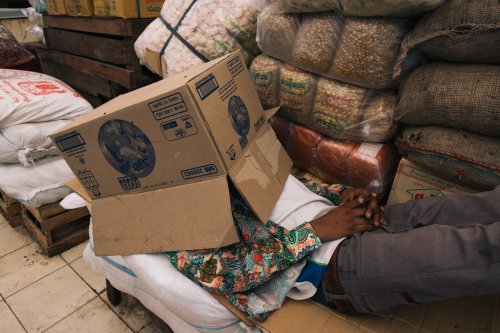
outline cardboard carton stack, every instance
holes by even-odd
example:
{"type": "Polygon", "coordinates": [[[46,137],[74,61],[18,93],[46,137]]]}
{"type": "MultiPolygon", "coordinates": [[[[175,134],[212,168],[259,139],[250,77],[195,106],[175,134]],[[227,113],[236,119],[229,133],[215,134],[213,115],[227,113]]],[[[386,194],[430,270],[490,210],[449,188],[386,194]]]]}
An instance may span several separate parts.
{"type": "Polygon", "coordinates": [[[57,15],[80,16],[86,17],[93,16],[106,16],[124,18],[154,18],[159,16],[160,10],[164,0],[113,0],[109,1],[101,0],[46,0],[47,13],[50,15],[57,15]]]}
{"type": "Polygon", "coordinates": [[[85,190],[86,196],[92,203],[93,228],[95,252],[100,255],[147,253],[186,249],[215,248],[237,242],[239,238],[233,222],[229,194],[230,185],[235,187],[262,221],[267,221],[281,192],[291,168],[291,162],[267,122],[250,77],[240,53],[233,53],[191,70],[121,96],[103,105],[52,135],[62,154],[85,190]]]}

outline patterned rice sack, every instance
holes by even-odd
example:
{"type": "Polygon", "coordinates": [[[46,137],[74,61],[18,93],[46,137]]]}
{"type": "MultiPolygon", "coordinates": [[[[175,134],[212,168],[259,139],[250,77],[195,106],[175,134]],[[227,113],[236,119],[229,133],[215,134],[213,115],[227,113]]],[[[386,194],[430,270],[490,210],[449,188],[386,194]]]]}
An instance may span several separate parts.
{"type": "Polygon", "coordinates": [[[4,25],[0,23],[0,68],[6,68],[18,66],[22,65],[34,59],[34,55],[25,48],[18,43],[15,38],[10,32],[4,25]]]}
{"type": "Polygon", "coordinates": [[[307,72],[265,55],[259,55],[252,63],[250,70],[256,89],[265,108],[271,108],[281,105],[280,114],[288,119],[305,125],[321,133],[336,139],[381,142],[387,141],[393,137],[396,127],[393,115],[396,105],[396,96],[392,93],[369,89],[344,83],[307,72]]]}
{"type": "Polygon", "coordinates": [[[399,72],[402,63],[411,49],[418,49],[432,56],[448,61],[493,64],[500,64],[500,5],[498,0],[449,0],[438,8],[424,15],[413,30],[406,36],[401,45],[401,53],[398,59],[395,74],[399,72]]]}
{"type": "Polygon", "coordinates": [[[358,0],[271,0],[277,6],[277,10],[285,12],[314,12],[336,10],[347,16],[381,16],[404,17],[416,15],[434,8],[442,4],[446,0],[408,0],[404,1],[398,0],[366,0],[362,1],[358,0]]]}
{"type": "MultiPolygon", "coordinates": [[[[257,43],[261,50],[268,55],[277,58],[304,70],[349,83],[369,88],[382,89],[395,85],[396,81],[393,77],[393,69],[399,53],[400,44],[409,27],[407,20],[394,18],[371,18],[351,17],[347,18],[335,12],[310,13],[306,14],[282,14],[274,12],[270,6],[259,15],[257,23],[257,43]]],[[[416,53],[405,59],[403,74],[417,63],[419,59],[416,53]]]]}
{"type": "Polygon", "coordinates": [[[463,130],[433,126],[425,127],[416,127],[408,126],[403,129],[397,139],[396,144],[401,154],[405,155],[407,159],[443,177],[456,183],[479,191],[490,190],[500,184],[500,138],[484,136],[463,130]]]}
{"type": "Polygon", "coordinates": [[[441,63],[433,63],[417,69],[405,78],[400,87],[400,94],[399,103],[396,110],[395,117],[398,121],[408,124],[417,125],[431,125],[448,126],[465,129],[492,136],[500,136],[500,100],[499,96],[500,78],[500,66],[441,63]]]}
{"type": "Polygon", "coordinates": [[[398,153],[391,143],[379,144],[356,141],[339,141],[327,138],[309,128],[296,124],[278,116],[274,116],[269,120],[278,138],[283,145],[293,161],[295,167],[307,171],[329,183],[337,183],[354,187],[364,187],[379,194],[381,199],[388,193],[399,161],[398,153]]]}

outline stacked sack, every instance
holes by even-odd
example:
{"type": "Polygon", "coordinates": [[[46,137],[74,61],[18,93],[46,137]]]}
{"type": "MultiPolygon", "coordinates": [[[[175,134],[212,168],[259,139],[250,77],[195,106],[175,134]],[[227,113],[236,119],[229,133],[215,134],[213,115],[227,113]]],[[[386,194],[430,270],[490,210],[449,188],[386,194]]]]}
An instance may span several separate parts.
{"type": "Polygon", "coordinates": [[[417,69],[405,78],[400,88],[399,102],[395,114],[396,119],[405,125],[396,141],[399,150],[411,161],[443,177],[456,183],[479,191],[491,189],[500,184],[500,8],[497,0],[449,0],[444,5],[422,17],[414,29],[403,41],[399,63],[406,57],[409,51],[417,49],[426,53],[436,61],[417,69]]]}
{"type": "MultiPolygon", "coordinates": [[[[297,1],[275,0],[258,16],[257,29],[257,43],[263,54],[255,59],[250,67],[254,83],[265,108],[280,106],[279,116],[302,125],[279,125],[287,130],[276,129],[282,141],[296,165],[330,182],[339,182],[349,186],[366,187],[384,196],[389,191],[399,158],[391,143],[397,128],[394,115],[397,104],[397,88],[401,77],[424,60],[419,51],[410,51],[401,64],[401,69],[397,76],[393,74],[403,37],[410,31],[413,20],[396,16],[411,16],[439,6],[444,0],[415,0],[395,3],[387,0],[357,1],[353,0],[335,1],[297,1]]],[[[286,121],[274,119],[275,127],[286,121]]]]}
{"type": "Polygon", "coordinates": [[[260,52],[255,41],[256,23],[259,7],[253,0],[169,0],[164,3],[161,12],[161,16],[153,21],[138,38],[134,45],[136,53],[142,63],[155,72],[155,67],[148,63],[148,50],[154,53],[159,53],[166,66],[166,76],[170,76],[187,70],[195,66],[239,49],[248,64],[260,52]]]}
{"type": "Polygon", "coordinates": [[[53,145],[48,135],[52,132],[63,127],[76,118],[91,110],[92,106],[72,89],[59,80],[43,74],[18,70],[0,69],[0,189],[10,197],[27,205],[37,207],[60,200],[72,191],[63,184],[75,176],[62,158],[57,156],[57,150],[53,145]]]}

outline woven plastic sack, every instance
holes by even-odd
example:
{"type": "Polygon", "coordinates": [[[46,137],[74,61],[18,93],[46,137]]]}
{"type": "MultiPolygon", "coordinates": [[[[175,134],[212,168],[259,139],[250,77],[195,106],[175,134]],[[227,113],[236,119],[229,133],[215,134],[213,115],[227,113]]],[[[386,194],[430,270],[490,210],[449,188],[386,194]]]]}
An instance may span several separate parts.
{"type": "Polygon", "coordinates": [[[442,4],[445,0],[407,0],[403,1],[399,0],[366,0],[362,1],[358,0],[271,0],[276,6],[276,10],[284,12],[315,12],[335,10],[340,12],[344,15],[351,16],[357,16],[372,17],[381,16],[406,17],[420,14],[424,12],[435,8],[442,4]]]}
{"type": "Polygon", "coordinates": [[[414,125],[433,125],[448,126],[465,129],[492,136],[500,136],[500,101],[499,97],[500,77],[500,66],[442,63],[433,63],[419,68],[405,78],[400,87],[400,95],[399,102],[395,115],[396,119],[401,122],[414,125]]]}
{"type": "Polygon", "coordinates": [[[63,198],[72,192],[68,187],[63,184],[75,176],[62,157],[52,157],[43,159],[36,162],[36,166],[32,168],[26,168],[22,166],[13,164],[0,164],[0,188],[10,197],[28,205],[36,207],[55,202],[63,198]]]}
{"type": "Polygon", "coordinates": [[[379,194],[382,199],[389,193],[391,184],[397,168],[399,157],[394,146],[389,143],[379,144],[356,141],[339,141],[328,138],[304,126],[296,124],[278,116],[274,116],[269,120],[278,138],[290,156],[295,167],[307,171],[329,183],[337,183],[353,187],[364,187],[379,194]]]}
{"type": "Polygon", "coordinates": [[[336,139],[369,141],[374,142],[383,142],[392,138],[395,132],[396,126],[393,116],[397,101],[394,93],[378,91],[344,83],[317,75],[309,73],[270,57],[261,55],[254,59],[250,68],[253,81],[265,109],[280,106],[280,115],[288,119],[305,125],[321,133],[336,139]]]}
{"type": "Polygon", "coordinates": [[[490,190],[500,184],[500,138],[490,137],[463,130],[434,126],[422,127],[406,126],[397,137],[396,144],[399,150],[407,159],[424,168],[460,185],[479,191],[490,190]]]}
{"type": "Polygon", "coordinates": [[[50,76],[39,73],[24,71],[4,69],[0,69],[0,129],[10,126],[30,122],[44,122],[56,120],[67,120],[74,119],[93,109],[91,105],[76,92],[71,88],[61,81],[50,76]]]}
{"type": "MultiPolygon", "coordinates": [[[[353,17],[347,18],[335,12],[314,13],[306,14],[282,14],[273,12],[271,6],[259,15],[257,25],[257,43],[264,54],[277,58],[302,69],[344,82],[358,85],[369,88],[382,89],[395,85],[393,77],[393,69],[399,53],[400,44],[403,38],[408,31],[408,23],[405,19],[389,18],[367,18],[353,17]]],[[[405,70],[409,69],[409,63],[416,61],[413,57],[408,59],[405,65],[405,70]]]]}
{"type": "Polygon", "coordinates": [[[446,2],[440,7],[424,15],[415,27],[405,38],[401,46],[401,53],[398,60],[395,73],[398,73],[404,60],[412,49],[418,49],[430,55],[447,61],[492,64],[500,64],[500,6],[498,0],[451,0],[446,2]]]}
{"type": "Polygon", "coordinates": [[[154,20],[139,37],[134,45],[135,51],[141,62],[154,71],[154,67],[149,65],[147,61],[147,49],[156,53],[160,53],[166,65],[166,75],[168,76],[188,70],[192,67],[217,58],[233,51],[240,49],[248,65],[255,55],[260,53],[255,40],[257,16],[259,12],[258,7],[252,0],[218,0],[214,1],[204,0],[170,0],[165,2],[162,8],[160,18],[154,20]]]}
{"type": "Polygon", "coordinates": [[[6,68],[18,66],[22,65],[34,59],[34,55],[25,48],[18,43],[14,37],[6,27],[0,22],[0,68],[6,68]]]}
{"type": "Polygon", "coordinates": [[[50,139],[49,134],[63,127],[72,121],[67,120],[61,120],[43,123],[30,123],[15,125],[0,129],[0,163],[19,163],[24,166],[34,166],[35,160],[50,156],[54,156],[59,154],[59,152],[50,139]]]}

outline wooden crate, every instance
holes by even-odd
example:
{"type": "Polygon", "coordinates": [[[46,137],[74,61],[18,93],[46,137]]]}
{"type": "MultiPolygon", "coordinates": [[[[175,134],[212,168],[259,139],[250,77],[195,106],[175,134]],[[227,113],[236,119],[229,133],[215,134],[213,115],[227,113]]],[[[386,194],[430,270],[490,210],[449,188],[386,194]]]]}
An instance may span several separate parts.
{"type": "Polygon", "coordinates": [[[70,210],[66,210],[59,205],[59,201],[55,203],[46,205],[36,208],[22,204],[21,216],[22,214],[22,222],[41,246],[46,255],[50,257],[75,246],[87,240],[89,236],[88,231],[90,216],[86,207],[70,210]]]}
{"type": "Polygon", "coordinates": [[[103,17],[79,17],[44,15],[45,35],[47,48],[39,47],[37,51],[44,73],[54,76],[62,80],[77,90],[95,106],[111,99],[119,95],[156,81],[159,78],[141,66],[134,50],[134,41],[153,19],[126,19],[103,17]]]}
{"type": "Polygon", "coordinates": [[[0,214],[4,217],[11,227],[18,227],[21,223],[21,204],[7,195],[7,194],[0,189],[0,214]]]}

